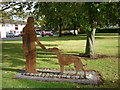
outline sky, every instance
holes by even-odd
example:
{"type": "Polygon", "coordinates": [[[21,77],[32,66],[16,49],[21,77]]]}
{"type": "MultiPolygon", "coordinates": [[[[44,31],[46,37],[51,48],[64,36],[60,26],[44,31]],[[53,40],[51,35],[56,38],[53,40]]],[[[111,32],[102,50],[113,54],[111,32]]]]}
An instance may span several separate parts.
{"type": "MultiPolygon", "coordinates": [[[[14,15],[12,17],[13,21],[14,20],[27,21],[27,19],[24,19],[14,15]]],[[[31,10],[26,10],[27,6],[26,8],[23,8],[24,12],[27,12],[25,13],[29,12],[33,12],[34,10],[33,6],[31,10]]],[[[8,8],[10,9],[4,10],[8,12],[12,10],[12,8],[8,8]]],[[[13,6],[16,8],[19,8],[19,6],[17,5],[13,6]]],[[[34,2],[33,5],[34,7],[34,2]]]]}

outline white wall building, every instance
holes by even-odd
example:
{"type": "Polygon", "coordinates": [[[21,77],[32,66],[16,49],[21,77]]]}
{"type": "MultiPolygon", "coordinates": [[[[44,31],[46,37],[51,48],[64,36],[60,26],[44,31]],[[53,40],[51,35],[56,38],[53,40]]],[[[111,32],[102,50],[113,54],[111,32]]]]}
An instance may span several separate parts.
{"type": "Polygon", "coordinates": [[[19,21],[7,19],[2,19],[0,22],[0,38],[6,38],[6,34],[11,32],[17,35],[19,35],[25,26],[26,24],[27,23],[23,21],[19,21]]]}

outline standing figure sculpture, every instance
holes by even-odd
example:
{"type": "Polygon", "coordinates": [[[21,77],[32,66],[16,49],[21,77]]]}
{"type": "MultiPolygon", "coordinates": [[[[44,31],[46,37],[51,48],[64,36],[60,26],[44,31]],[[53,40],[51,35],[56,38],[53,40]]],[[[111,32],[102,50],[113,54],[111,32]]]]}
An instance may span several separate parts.
{"type": "Polygon", "coordinates": [[[26,64],[25,71],[31,73],[36,73],[36,47],[35,43],[36,39],[36,35],[34,27],[34,21],[33,17],[29,17],[27,21],[27,23],[25,27],[23,29],[23,46],[24,54],[26,58],[26,64]]]}
{"type": "Polygon", "coordinates": [[[34,18],[33,17],[29,17],[27,21],[27,23],[25,27],[23,29],[23,39],[22,37],[23,42],[23,46],[24,54],[26,58],[26,64],[25,71],[31,73],[37,73],[36,68],[36,48],[35,41],[42,49],[46,49],[46,47],[42,44],[40,43],[36,36],[34,25],[34,18]]]}

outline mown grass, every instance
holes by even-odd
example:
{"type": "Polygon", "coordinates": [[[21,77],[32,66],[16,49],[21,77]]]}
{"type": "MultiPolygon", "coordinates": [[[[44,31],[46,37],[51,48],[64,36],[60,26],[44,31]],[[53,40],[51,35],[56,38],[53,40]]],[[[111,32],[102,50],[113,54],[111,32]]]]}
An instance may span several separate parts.
{"type": "MultiPolygon", "coordinates": [[[[81,59],[84,64],[88,64],[87,65],[85,68],[86,70],[90,70],[90,69],[98,71],[102,76],[104,80],[104,84],[100,86],[99,86],[79,85],[74,83],[68,82],[43,82],[30,80],[22,79],[13,79],[14,75],[20,71],[22,69],[24,69],[25,65],[25,58],[23,54],[22,43],[22,41],[20,40],[6,41],[2,41],[2,80],[2,87],[5,88],[78,88],[76,87],[85,88],[113,88],[118,87],[118,82],[117,84],[118,78],[118,35],[116,34],[106,34],[102,33],[104,34],[96,34],[96,42],[95,40],[96,48],[96,53],[98,54],[102,54],[112,56],[112,57],[103,58],[101,59],[91,60],[85,61],[82,57],[81,59]]],[[[60,48],[62,51],[60,51],[64,54],[79,55],[79,53],[84,53],[85,49],[86,37],[86,35],[82,34],[83,35],[73,36],[53,37],[43,37],[39,38],[39,39],[47,48],[56,47],[60,48]]],[[[56,55],[54,53],[50,52],[47,50],[42,50],[37,44],[37,68],[44,68],[59,69],[59,67],[56,55]]],[[[67,69],[74,69],[72,65],[64,67],[67,69]]]]}

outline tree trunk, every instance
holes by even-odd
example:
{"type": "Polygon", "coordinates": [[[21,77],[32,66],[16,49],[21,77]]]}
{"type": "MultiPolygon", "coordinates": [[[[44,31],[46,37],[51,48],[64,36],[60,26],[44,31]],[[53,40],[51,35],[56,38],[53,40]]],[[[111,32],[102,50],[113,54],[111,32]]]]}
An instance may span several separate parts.
{"type": "Polygon", "coordinates": [[[61,35],[62,27],[62,19],[60,18],[58,18],[58,23],[59,33],[59,37],[63,36],[61,35]]]}
{"type": "Polygon", "coordinates": [[[63,36],[61,35],[62,27],[63,26],[59,25],[59,37],[63,36]]]}
{"type": "MultiPolygon", "coordinates": [[[[118,26],[120,29],[120,19],[118,19],[118,26]]],[[[120,31],[118,29],[119,37],[120,35],[120,31]]]]}
{"type": "Polygon", "coordinates": [[[87,31],[87,39],[86,46],[85,55],[88,57],[93,57],[94,59],[95,55],[95,34],[96,28],[94,28],[90,31],[87,31]]]}
{"type": "Polygon", "coordinates": [[[90,30],[87,30],[87,39],[86,46],[85,55],[89,57],[95,58],[95,33],[97,24],[96,19],[97,19],[95,15],[96,11],[95,7],[94,7],[93,3],[88,3],[90,4],[86,3],[86,6],[90,7],[88,8],[89,18],[89,23],[91,26],[89,27],[93,30],[88,31],[90,30]]]}
{"type": "Polygon", "coordinates": [[[74,36],[76,36],[76,31],[75,33],[76,27],[74,24],[74,36]]]}

